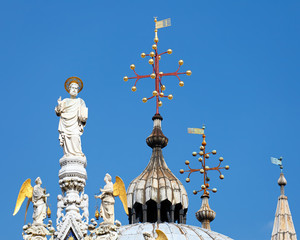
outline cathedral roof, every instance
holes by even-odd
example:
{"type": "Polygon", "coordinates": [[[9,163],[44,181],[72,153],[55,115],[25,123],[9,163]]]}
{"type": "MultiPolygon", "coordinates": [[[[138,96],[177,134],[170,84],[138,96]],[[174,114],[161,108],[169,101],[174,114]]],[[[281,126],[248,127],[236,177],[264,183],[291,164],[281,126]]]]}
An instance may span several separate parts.
{"type": "Polygon", "coordinates": [[[232,239],[222,234],[205,229],[199,227],[182,224],[170,223],[136,223],[138,224],[133,224],[120,227],[119,232],[119,240],[127,240],[131,239],[140,240],[144,240],[143,233],[148,232],[153,236],[158,237],[154,234],[156,229],[163,231],[169,240],[232,240],[232,239]]]}
{"type": "Polygon", "coordinates": [[[281,188],[281,195],[279,196],[277,206],[273,228],[271,240],[297,240],[297,238],[293,222],[291,213],[289,207],[288,200],[287,196],[284,195],[284,187],[287,183],[283,173],[281,173],[279,179],[278,178],[278,183],[281,188]]]}

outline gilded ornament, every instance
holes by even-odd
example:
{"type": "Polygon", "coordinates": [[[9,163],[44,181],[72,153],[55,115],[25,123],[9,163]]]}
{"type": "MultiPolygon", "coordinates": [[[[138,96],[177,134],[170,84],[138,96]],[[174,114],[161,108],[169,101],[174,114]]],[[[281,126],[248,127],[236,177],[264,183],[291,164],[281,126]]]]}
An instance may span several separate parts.
{"type": "Polygon", "coordinates": [[[187,70],[186,73],[187,76],[189,76],[193,73],[189,70],[187,70]]]}

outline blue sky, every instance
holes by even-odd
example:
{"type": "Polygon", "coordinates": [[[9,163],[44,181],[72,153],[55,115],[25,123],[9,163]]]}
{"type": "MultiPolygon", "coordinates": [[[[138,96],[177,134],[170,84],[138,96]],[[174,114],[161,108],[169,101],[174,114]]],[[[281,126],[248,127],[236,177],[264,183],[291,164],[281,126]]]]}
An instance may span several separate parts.
{"type": "MultiPolygon", "coordinates": [[[[248,1],[158,1],[28,1],[1,1],[0,8],[1,52],[0,56],[2,97],[1,132],[2,172],[1,177],[4,187],[0,202],[3,209],[0,223],[3,238],[16,239],[21,237],[25,207],[25,203],[16,217],[12,216],[19,189],[25,179],[40,176],[44,186],[51,195],[50,202],[54,221],[56,209],[56,197],[60,192],[58,182],[59,160],[63,153],[58,141],[58,119],[53,111],[59,96],[68,97],[63,85],[69,76],[78,76],[84,81],[84,89],[80,94],[89,109],[89,117],[82,140],[84,152],[88,160],[88,178],[86,191],[90,196],[90,215],[94,213],[96,202],[92,197],[104,184],[103,179],[106,173],[123,178],[126,186],[146,167],[151,155],[151,150],[144,141],[152,129],[152,117],[155,112],[154,100],[143,104],[141,99],[150,95],[154,89],[152,79],[139,82],[136,93],[131,92],[132,82],[123,82],[123,75],[133,76],[129,66],[134,63],[138,73],[148,74],[152,72],[147,60],[140,58],[140,53],[151,51],[154,35],[153,17],[172,19],[172,26],[159,31],[159,51],[173,49],[173,55],[162,56],[161,71],[166,72],[176,70],[179,58],[185,60],[182,69],[194,72],[191,77],[183,76],[184,88],[179,87],[176,78],[165,78],[166,90],[174,96],[173,101],[165,101],[161,111],[163,118],[163,132],[169,139],[169,145],[162,151],[168,166],[184,184],[189,194],[188,224],[201,226],[194,216],[201,203],[199,196],[194,196],[191,191],[201,187],[201,178],[194,173],[189,184],[184,183],[185,176],[179,175],[179,169],[184,168],[184,161],[188,159],[197,167],[191,153],[198,150],[201,143],[200,136],[187,134],[187,127],[199,127],[206,123],[207,149],[216,149],[218,153],[231,168],[221,182],[216,175],[211,184],[219,189],[210,199],[211,208],[218,213],[211,229],[237,239],[270,239],[279,190],[277,183],[280,170],[270,163],[270,157],[283,156],[285,176],[288,182],[286,190],[296,230],[300,230],[300,208],[296,206],[299,198],[299,124],[300,110],[299,105],[300,1],[248,1]]],[[[127,224],[127,218],[122,209],[121,203],[117,200],[116,215],[123,225],[127,224]]],[[[211,166],[218,162],[216,158],[210,158],[211,166]]],[[[28,220],[32,217],[30,209],[28,220]]]]}

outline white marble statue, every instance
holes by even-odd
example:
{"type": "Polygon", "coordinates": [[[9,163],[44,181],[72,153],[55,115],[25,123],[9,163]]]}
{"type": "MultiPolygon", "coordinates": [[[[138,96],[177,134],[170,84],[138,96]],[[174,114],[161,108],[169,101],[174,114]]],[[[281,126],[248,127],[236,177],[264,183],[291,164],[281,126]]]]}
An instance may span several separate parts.
{"type": "Polygon", "coordinates": [[[83,194],[81,204],[80,206],[83,212],[82,214],[82,218],[86,219],[84,220],[87,224],[89,221],[89,208],[88,210],[89,204],[89,199],[87,194],[83,194]]]}
{"type": "Polygon", "coordinates": [[[100,198],[102,202],[100,208],[100,217],[103,218],[103,223],[106,224],[114,224],[114,207],[115,201],[113,193],[113,185],[111,176],[107,173],[105,176],[104,180],[106,184],[102,190],[100,187],[100,191],[102,192],[99,196],[95,196],[95,198],[100,198]]]}
{"type": "Polygon", "coordinates": [[[65,89],[70,93],[70,98],[68,98],[61,100],[61,97],[57,100],[58,104],[55,109],[56,114],[60,117],[59,126],[58,128],[60,144],[63,148],[65,157],[72,156],[84,156],[81,146],[81,136],[83,133],[83,129],[86,123],[88,116],[88,109],[85,104],[84,99],[76,98],[78,94],[81,90],[83,85],[82,81],[76,77],[72,77],[67,80],[65,84],[65,89]]]}
{"type": "Polygon", "coordinates": [[[63,197],[62,195],[58,195],[57,198],[57,215],[56,224],[59,225],[61,221],[61,217],[62,218],[64,217],[64,213],[62,212],[65,207],[65,203],[64,202],[63,197]]]}
{"type": "Polygon", "coordinates": [[[33,225],[41,225],[43,224],[43,220],[46,218],[47,204],[47,198],[48,196],[49,198],[50,194],[46,194],[46,189],[42,188],[41,186],[42,182],[40,177],[38,177],[35,181],[36,185],[33,188],[32,199],[33,207],[34,209],[32,219],[33,217],[33,225]]]}

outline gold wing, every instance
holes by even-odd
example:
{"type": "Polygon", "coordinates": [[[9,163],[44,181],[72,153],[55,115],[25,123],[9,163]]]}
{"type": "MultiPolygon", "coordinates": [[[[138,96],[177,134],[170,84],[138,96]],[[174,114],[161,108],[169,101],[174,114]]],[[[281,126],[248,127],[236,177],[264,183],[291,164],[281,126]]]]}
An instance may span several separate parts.
{"type": "Polygon", "coordinates": [[[126,192],[125,185],[123,181],[120,177],[116,176],[116,181],[113,186],[113,195],[115,196],[119,196],[120,199],[123,205],[125,211],[127,215],[129,215],[127,201],[127,197],[126,192]]]}
{"type": "Polygon", "coordinates": [[[13,215],[16,215],[18,212],[20,208],[26,197],[28,197],[30,201],[31,200],[33,192],[33,187],[31,185],[31,179],[27,179],[22,185],[20,190],[18,196],[15,208],[13,215]]]}
{"type": "Polygon", "coordinates": [[[157,240],[168,240],[167,235],[166,237],[165,233],[158,229],[157,228],[156,232],[158,236],[156,239],[157,240]]]}

